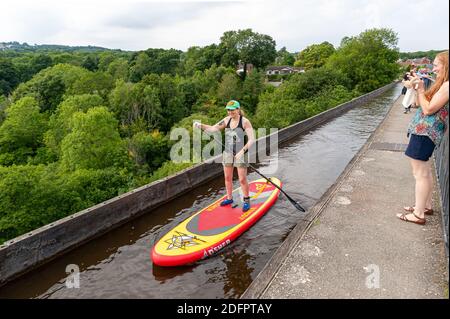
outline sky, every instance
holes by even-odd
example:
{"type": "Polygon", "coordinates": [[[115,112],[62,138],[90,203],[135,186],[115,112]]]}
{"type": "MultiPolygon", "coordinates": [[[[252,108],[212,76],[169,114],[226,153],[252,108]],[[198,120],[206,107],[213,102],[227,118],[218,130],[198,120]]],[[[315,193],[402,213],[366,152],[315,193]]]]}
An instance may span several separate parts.
{"type": "Polygon", "coordinates": [[[276,42],[277,49],[284,47],[290,52],[298,52],[310,45],[327,41],[338,47],[343,37],[356,36],[365,30],[372,28],[390,28],[399,35],[398,47],[401,52],[405,52],[449,49],[449,0],[244,0],[240,1],[228,0],[176,0],[157,1],[153,0],[67,0],[15,0],[0,2],[0,42],[18,41],[30,44],[55,44],[77,46],[93,45],[113,49],[136,51],[151,48],[173,48],[185,51],[192,46],[204,46],[220,42],[220,37],[227,31],[251,28],[255,32],[270,35],[276,42]]]}

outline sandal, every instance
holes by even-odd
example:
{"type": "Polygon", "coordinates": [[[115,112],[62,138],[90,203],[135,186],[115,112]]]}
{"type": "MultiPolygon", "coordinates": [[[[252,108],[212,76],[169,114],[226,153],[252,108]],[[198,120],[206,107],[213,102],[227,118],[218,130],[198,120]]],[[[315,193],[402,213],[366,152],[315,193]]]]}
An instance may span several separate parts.
{"type": "MultiPolygon", "coordinates": [[[[424,214],[429,215],[433,215],[434,212],[432,208],[425,208],[425,210],[424,214]]],[[[408,212],[414,212],[415,208],[414,206],[407,206],[403,208],[405,209],[404,210],[408,212]]]]}
{"type": "Polygon", "coordinates": [[[400,216],[396,216],[400,219],[404,221],[409,222],[415,223],[420,225],[424,225],[426,222],[427,221],[423,218],[418,217],[415,213],[412,212],[412,213],[401,214],[400,216]],[[406,217],[407,216],[412,214],[417,220],[411,220],[406,217]]]}

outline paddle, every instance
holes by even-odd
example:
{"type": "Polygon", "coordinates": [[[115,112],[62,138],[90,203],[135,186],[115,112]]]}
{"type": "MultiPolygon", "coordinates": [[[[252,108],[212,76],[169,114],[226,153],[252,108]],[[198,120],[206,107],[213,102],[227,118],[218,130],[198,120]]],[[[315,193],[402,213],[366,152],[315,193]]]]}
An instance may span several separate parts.
{"type": "MultiPolygon", "coordinates": [[[[253,166],[249,163],[247,164],[258,174],[265,179],[271,184],[281,191],[294,206],[294,207],[300,211],[305,212],[306,210],[297,202],[292,198],[283,190],[277,185],[270,180],[270,178],[268,178],[261,173],[253,166]]],[[[209,132],[204,131],[208,136],[212,136],[214,140],[218,143],[224,148],[226,148],[225,147],[222,142],[215,139],[215,137],[209,134],[207,133],[209,132]]],[[[233,155],[235,155],[234,151],[233,150],[233,155]]],[[[246,153],[248,151],[247,149],[246,153]]]]}

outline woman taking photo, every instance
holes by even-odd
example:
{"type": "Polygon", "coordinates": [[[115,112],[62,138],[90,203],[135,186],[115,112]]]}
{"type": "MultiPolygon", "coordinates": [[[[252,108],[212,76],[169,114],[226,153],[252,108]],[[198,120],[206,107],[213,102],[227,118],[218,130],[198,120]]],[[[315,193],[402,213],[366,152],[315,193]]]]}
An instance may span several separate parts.
{"type": "Polygon", "coordinates": [[[249,120],[245,118],[238,101],[232,100],[227,103],[226,108],[228,116],[213,126],[198,123],[194,123],[194,126],[209,132],[225,130],[225,149],[223,153],[223,163],[225,183],[227,195],[226,199],[221,202],[221,206],[231,205],[233,201],[232,195],[233,187],[232,183],[234,167],[236,167],[243,194],[243,205],[242,209],[244,212],[250,209],[250,204],[249,189],[247,177],[248,160],[248,156],[247,152],[254,141],[253,129],[249,120]]]}
{"type": "Polygon", "coordinates": [[[420,106],[409,124],[408,133],[410,140],[405,154],[410,158],[413,173],[415,180],[415,205],[404,207],[404,209],[407,213],[397,215],[401,220],[422,225],[426,223],[425,216],[433,213],[431,202],[433,183],[432,179],[431,164],[429,160],[435,148],[441,141],[446,131],[447,127],[449,92],[449,75],[448,64],[449,60],[448,51],[437,54],[433,64],[433,70],[437,75],[435,83],[427,90],[425,90],[423,80],[415,74],[412,80],[414,87],[417,91],[416,104],[420,106]]]}

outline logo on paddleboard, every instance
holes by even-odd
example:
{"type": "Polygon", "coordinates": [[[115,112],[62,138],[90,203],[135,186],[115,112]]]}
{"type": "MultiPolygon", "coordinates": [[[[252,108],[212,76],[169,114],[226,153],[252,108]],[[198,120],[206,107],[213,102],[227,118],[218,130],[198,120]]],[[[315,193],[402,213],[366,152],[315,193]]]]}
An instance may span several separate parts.
{"type": "Polygon", "coordinates": [[[167,250],[180,249],[184,249],[187,247],[195,246],[200,244],[200,242],[207,242],[203,240],[202,240],[195,236],[190,235],[176,231],[175,234],[171,236],[173,237],[164,241],[168,244],[167,250]]]}
{"type": "Polygon", "coordinates": [[[231,241],[230,239],[226,239],[226,240],[216,246],[209,248],[210,249],[205,249],[204,252],[203,258],[214,255],[216,253],[223,248],[231,243],[231,241]]]}

